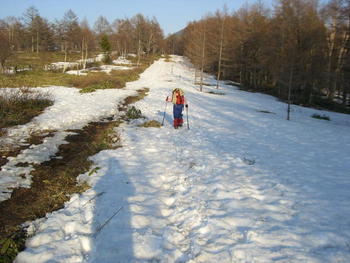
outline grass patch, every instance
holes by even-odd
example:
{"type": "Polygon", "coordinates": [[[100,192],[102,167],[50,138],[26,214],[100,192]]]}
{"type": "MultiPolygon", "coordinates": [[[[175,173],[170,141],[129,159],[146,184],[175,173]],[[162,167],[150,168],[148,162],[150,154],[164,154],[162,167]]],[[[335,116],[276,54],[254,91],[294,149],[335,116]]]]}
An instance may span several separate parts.
{"type": "MultiPolygon", "coordinates": [[[[91,92],[101,88],[106,88],[106,84],[111,89],[113,83],[113,88],[123,88],[126,82],[129,82],[137,80],[142,72],[160,56],[155,55],[153,56],[142,57],[140,61],[141,65],[136,68],[128,70],[113,70],[110,75],[100,72],[95,73],[91,72],[86,76],[80,76],[61,73],[61,69],[59,72],[46,71],[42,70],[43,66],[52,62],[63,61],[60,54],[50,53],[51,57],[43,59],[43,62],[36,62],[38,66],[36,70],[30,71],[23,71],[16,74],[2,74],[0,78],[0,88],[25,87],[37,87],[50,85],[76,87],[82,89],[89,89],[82,92],[91,92]]],[[[18,63],[27,64],[40,60],[37,56],[37,54],[29,53],[23,53],[22,55],[18,55],[12,63],[14,64],[18,63]]],[[[73,61],[80,58],[72,56],[73,61]]],[[[133,60],[137,60],[137,58],[132,58],[133,60]]]]}
{"type": "Polygon", "coordinates": [[[124,105],[122,105],[117,109],[120,111],[126,111],[127,109],[125,105],[128,105],[136,102],[143,99],[145,97],[146,97],[149,91],[149,88],[145,87],[143,89],[139,90],[138,91],[138,95],[134,96],[130,96],[125,99],[124,101],[124,105]]]}
{"type": "MultiPolygon", "coordinates": [[[[52,52],[38,52],[40,53],[32,52],[16,52],[8,59],[7,66],[25,67],[29,66],[35,70],[42,70],[44,66],[56,62],[62,62],[65,60],[65,56],[64,52],[56,51],[55,52],[51,51],[52,52]]],[[[70,52],[67,56],[67,62],[74,62],[81,59],[81,52],[70,52]]],[[[94,57],[99,53],[95,52],[89,54],[89,57],[94,57]]]]}
{"type": "Polygon", "coordinates": [[[54,72],[39,70],[41,71],[26,71],[20,72],[16,74],[10,75],[5,74],[1,75],[0,80],[0,88],[26,87],[36,87],[52,85],[59,86],[72,86],[72,80],[76,78],[76,76],[62,73],[54,73],[54,72]]]}
{"type": "Polygon", "coordinates": [[[47,107],[53,104],[52,100],[50,98],[49,94],[28,89],[21,89],[17,90],[8,90],[0,94],[0,128],[4,128],[29,122],[32,118],[40,114],[47,107]]]}
{"type": "Polygon", "coordinates": [[[313,114],[311,117],[314,118],[324,120],[330,121],[330,117],[326,115],[313,114]]]}
{"type": "Polygon", "coordinates": [[[25,248],[25,244],[26,234],[24,230],[20,228],[19,228],[15,231],[14,231],[12,235],[7,238],[4,238],[0,239],[0,248],[1,246],[0,255],[0,263],[3,263],[12,262],[13,260],[19,252],[25,248]]]}
{"type": "Polygon", "coordinates": [[[102,72],[98,72],[90,73],[86,76],[78,76],[72,80],[70,84],[73,86],[81,89],[81,93],[93,92],[99,89],[119,89],[124,88],[127,82],[135,81],[135,80],[139,79],[139,75],[145,70],[145,67],[135,68],[137,69],[125,70],[112,70],[111,74],[107,74],[102,72]]]}
{"type": "MultiPolygon", "coordinates": [[[[140,61],[140,67],[142,67],[146,66],[146,67],[150,65],[156,60],[161,58],[161,55],[157,54],[153,54],[155,55],[141,56],[140,61]]],[[[136,65],[138,61],[138,57],[137,56],[133,57],[132,56],[128,56],[128,58],[132,63],[136,65]]]]}
{"type": "Polygon", "coordinates": [[[147,121],[142,124],[138,125],[140,127],[150,128],[151,127],[159,128],[161,127],[161,123],[157,122],[159,121],[153,120],[149,120],[151,121],[147,121]]]}
{"type": "Polygon", "coordinates": [[[166,54],[164,58],[166,59],[163,61],[168,62],[173,62],[171,59],[170,55],[166,54]]]}
{"type": "Polygon", "coordinates": [[[109,80],[96,84],[91,85],[86,88],[81,89],[80,92],[81,93],[90,93],[95,91],[99,89],[111,89],[115,88],[116,85],[110,80],[109,80]]]}

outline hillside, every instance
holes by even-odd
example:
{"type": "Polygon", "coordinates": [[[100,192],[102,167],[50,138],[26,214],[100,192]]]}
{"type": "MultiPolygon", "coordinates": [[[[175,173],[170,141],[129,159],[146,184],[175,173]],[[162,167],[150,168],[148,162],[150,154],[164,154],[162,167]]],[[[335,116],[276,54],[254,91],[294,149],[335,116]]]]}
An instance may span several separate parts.
{"type": "MultiPolygon", "coordinates": [[[[80,181],[87,181],[92,187],[82,194],[73,195],[64,208],[32,223],[30,229],[36,233],[27,241],[27,248],[15,258],[17,262],[141,262],[350,262],[350,176],[350,116],[293,106],[291,120],[286,122],[286,105],[270,96],[242,91],[233,86],[222,84],[219,90],[212,86],[205,86],[202,93],[193,83],[193,68],[181,57],[172,57],[173,62],[157,61],[146,70],[138,81],[127,83],[126,91],[110,90],[106,112],[111,112],[110,104],[113,99],[120,102],[122,97],[119,93],[149,87],[149,95],[134,105],[147,119],[161,121],[166,108],[165,123],[162,128],[143,128],[138,126],[144,119],[122,124],[115,131],[120,134],[122,147],[112,150],[105,150],[90,158],[94,164],[90,172],[80,176],[80,181]],[[185,91],[189,105],[189,128],[173,129],[171,104],[165,104],[165,99],[176,86],[185,91]],[[327,115],[330,121],[311,118],[312,114],[327,115]]],[[[95,109],[85,110],[83,116],[93,114],[100,117],[95,109]]],[[[215,83],[214,79],[208,76],[206,83],[215,83]]],[[[66,123],[64,113],[58,122],[66,123]]]]}

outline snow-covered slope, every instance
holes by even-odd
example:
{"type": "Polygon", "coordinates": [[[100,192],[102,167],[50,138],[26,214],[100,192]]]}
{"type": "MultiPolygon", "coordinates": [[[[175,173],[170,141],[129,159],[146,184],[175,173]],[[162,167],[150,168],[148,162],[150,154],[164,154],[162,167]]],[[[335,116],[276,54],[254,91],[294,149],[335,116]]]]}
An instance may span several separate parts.
{"type": "MultiPolygon", "coordinates": [[[[244,92],[230,86],[222,86],[220,91],[226,95],[218,95],[201,92],[193,84],[193,71],[182,57],[174,57],[171,63],[158,61],[145,71],[137,85],[151,88],[149,96],[135,105],[150,119],[162,120],[166,97],[176,86],[185,90],[189,104],[190,131],[185,127],[179,130],[172,129],[171,105],[167,105],[165,126],[161,128],[139,128],[134,124],[119,127],[123,141],[123,147],[116,150],[103,151],[92,158],[98,170],[91,175],[81,175],[81,179],[90,181],[92,188],[82,195],[74,195],[62,210],[47,215],[47,219],[34,222],[37,232],[27,243],[27,249],[17,257],[16,262],[296,262],[350,262],[350,116],[327,112],[331,122],[311,118],[312,113],[325,114],[316,110],[293,106],[292,121],[285,121],[286,105],[269,96],[244,92]]],[[[216,90],[212,87],[205,87],[203,91],[216,90]]]]}

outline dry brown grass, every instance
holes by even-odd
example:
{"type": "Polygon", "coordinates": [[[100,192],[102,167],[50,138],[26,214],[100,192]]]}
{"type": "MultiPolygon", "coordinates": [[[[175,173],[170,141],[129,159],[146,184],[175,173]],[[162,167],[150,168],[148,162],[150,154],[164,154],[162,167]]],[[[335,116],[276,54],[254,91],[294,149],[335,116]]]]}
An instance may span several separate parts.
{"type": "Polygon", "coordinates": [[[146,122],[138,126],[140,127],[151,128],[149,127],[160,128],[161,126],[161,125],[158,121],[154,120],[149,120],[151,121],[146,121],[146,122]]]}
{"type": "Polygon", "coordinates": [[[45,108],[49,106],[53,103],[51,99],[50,94],[42,92],[34,91],[30,89],[26,88],[20,89],[8,89],[0,93],[0,128],[4,128],[29,122],[32,118],[40,114],[45,108]]]}
{"type": "MultiPolygon", "coordinates": [[[[15,52],[9,59],[7,64],[10,66],[26,66],[24,67],[30,66],[34,69],[43,69],[44,66],[54,62],[64,61],[65,57],[64,52],[56,51],[40,52],[38,53],[34,52],[30,52],[15,52]]],[[[67,62],[73,62],[81,59],[81,53],[77,52],[70,52],[67,57],[67,62]]],[[[95,52],[89,54],[89,57],[93,57],[99,53],[95,52]]]]}
{"type": "MultiPolygon", "coordinates": [[[[31,221],[45,216],[46,213],[62,208],[64,202],[68,201],[72,193],[80,193],[88,189],[88,184],[77,184],[76,177],[80,174],[87,172],[92,164],[87,158],[102,150],[111,148],[113,128],[118,124],[115,122],[96,122],[88,125],[82,130],[76,131],[78,134],[71,135],[66,138],[67,144],[61,145],[57,154],[62,159],[53,159],[38,165],[34,165],[35,170],[31,173],[32,177],[32,183],[31,188],[18,188],[14,190],[10,198],[0,203],[0,248],[2,241],[10,239],[16,250],[10,249],[4,253],[8,260],[3,262],[12,262],[14,251],[23,249],[23,238],[16,241],[13,237],[22,232],[20,225],[27,221],[31,221]]],[[[21,164],[25,166],[29,164],[21,164]]]]}

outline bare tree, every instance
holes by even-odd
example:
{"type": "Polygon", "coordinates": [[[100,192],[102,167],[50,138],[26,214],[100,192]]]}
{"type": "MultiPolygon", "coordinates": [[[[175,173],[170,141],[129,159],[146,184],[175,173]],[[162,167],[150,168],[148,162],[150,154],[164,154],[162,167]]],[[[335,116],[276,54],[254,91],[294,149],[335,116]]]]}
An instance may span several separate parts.
{"type": "Polygon", "coordinates": [[[91,51],[94,47],[94,37],[93,33],[90,29],[89,25],[86,19],[85,19],[81,22],[80,26],[81,30],[81,59],[83,66],[84,70],[86,68],[87,64],[87,60],[90,49],[91,51]]]}
{"type": "Polygon", "coordinates": [[[346,103],[347,91],[347,82],[344,80],[347,79],[346,74],[347,63],[349,54],[350,22],[350,1],[344,0],[331,0],[323,10],[327,24],[328,54],[327,83],[328,97],[333,100],[335,93],[342,94],[344,104],[346,103]]]}
{"type": "Polygon", "coordinates": [[[186,41],[185,44],[186,46],[185,53],[192,61],[196,69],[195,72],[195,84],[196,82],[197,75],[198,70],[200,74],[200,91],[204,90],[203,89],[203,75],[207,65],[207,56],[206,58],[207,50],[207,24],[206,20],[202,19],[201,21],[192,23],[189,24],[185,32],[186,41]]]}
{"type": "Polygon", "coordinates": [[[135,28],[129,19],[119,19],[114,21],[113,25],[114,33],[112,37],[112,41],[114,45],[114,48],[123,56],[127,56],[125,55],[132,52],[136,53],[136,49],[137,49],[134,41],[135,29],[135,28]]]}
{"type": "Polygon", "coordinates": [[[0,31],[0,72],[3,73],[4,73],[6,60],[10,57],[12,53],[10,44],[7,37],[2,33],[0,31]]]}
{"type": "Polygon", "coordinates": [[[110,24],[108,20],[103,16],[99,16],[96,21],[94,25],[94,29],[98,36],[101,36],[105,34],[108,35],[112,33],[112,29],[110,24]]]}
{"type": "Polygon", "coordinates": [[[31,48],[32,52],[35,52],[35,38],[37,37],[38,31],[37,33],[36,23],[36,19],[39,15],[39,11],[33,6],[32,6],[28,8],[23,15],[23,19],[29,33],[29,35],[31,39],[31,48]]]}

